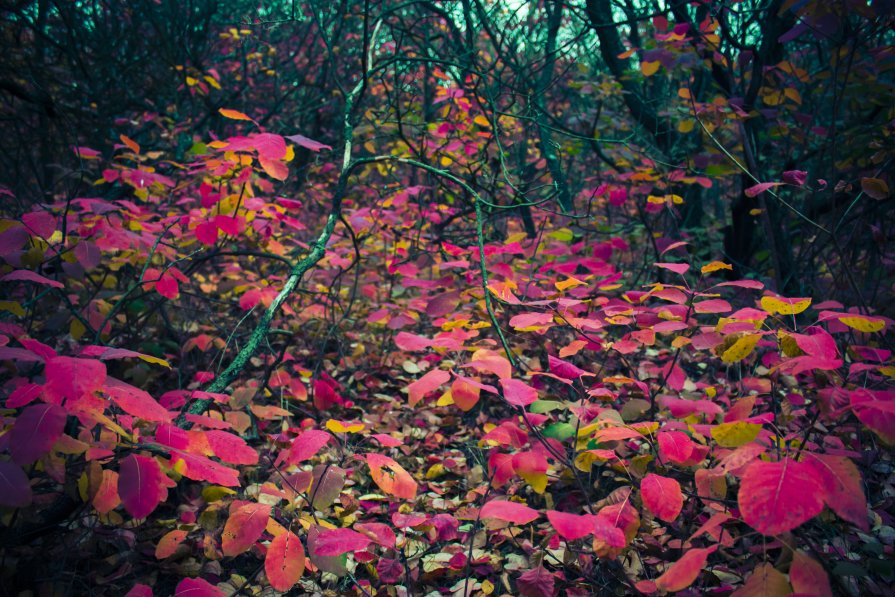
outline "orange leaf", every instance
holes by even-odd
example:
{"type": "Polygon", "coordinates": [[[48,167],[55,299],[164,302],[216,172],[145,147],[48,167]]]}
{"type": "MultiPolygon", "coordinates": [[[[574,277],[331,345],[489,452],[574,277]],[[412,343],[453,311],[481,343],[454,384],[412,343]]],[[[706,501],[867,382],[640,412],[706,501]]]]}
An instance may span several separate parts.
{"type": "Polygon", "coordinates": [[[717,544],[705,549],[691,549],[665,571],[655,582],[656,586],[662,591],[673,592],[680,591],[688,587],[694,582],[705,565],[708,556],[719,548],[717,544]]]}
{"type": "Polygon", "coordinates": [[[366,459],[370,469],[371,477],[383,492],[403,499],[415,499],[417,491],[417,483],[410,474],[391,458],[377,453],[367,453],[366,459]]]}
{"type": "Polygon", "coordinates": [[[222,538],[222,551],[225,556],[236,556],[248,550],[260,537],[266,527],[272,506],[258,503],[248,503],[236,508],[234,512],[231,507],[231,513],[224,527],[222,538]]]}
{"type": "Polygon", "coordinates": [[[265,559],[265,572],[272,587],[278,591],[285,592],[290,590],[299,580],[305,570],[305,555],[300,539],[289,530],[277,536],[270,544],[265,559]]]}
{"type": "Polygon", "coordinates": [[[235,120],[252,121],[254,120],[247,115],[243,113],[236,110],[228,109],[224,108],[220,108],[219,113],[226,118],[235,120]]]}

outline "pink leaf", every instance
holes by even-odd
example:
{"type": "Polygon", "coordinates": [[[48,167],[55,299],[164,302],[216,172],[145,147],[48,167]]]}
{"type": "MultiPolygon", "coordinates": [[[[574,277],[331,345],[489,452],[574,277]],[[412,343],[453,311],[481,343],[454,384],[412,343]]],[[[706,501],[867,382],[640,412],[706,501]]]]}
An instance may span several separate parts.
{"type": "Polygon", "coordinates": [[[189,531],[176,529],[163,535],[156,546],[155,555],[157,560],[165,559],[173,555],[189,534],[189,531]]]}
{"type": "Polygon", "coordinates": [[[506,401],[513,406],[524,407],[538,400],[538,394],[536,389],[521,381],[516,379],[501,379],[500,381],[506,401]]]}
{"type": "Polygon", "coordinates": [[[489,518],[493,518],[519,525],[527,524],[538,518],[540,515],[538,511],[519,503],[505,500],[491,500],[482,507],[480,513],[480,518],[484,519],[489,518]]]}
{"type": "Polygon", "coordinates": [[[145,518],[154,511],[159,504],[167,498],[166,478],[157,461],[153,458],[135,454],[131,454],[120,461],[118,484],[118,493],[125,508],[134,518],[145,518]]]}
{"type": "Polygon", "coordinates": [[[586,371],[564,360],[548,355],[548,364],[550,372],[565,379],[574,380],[579,378],[584,375],[592,375],[586,371]]]}
{"type": "Polygon", "coordinates": [[[515,329],[531,327],[552,326],[553,322],[553,315],[550,313],[538,313],[525,313],[516,315],[510,319],[509,325],[515,329]]]}
{"type": "Polygon", "coordinates": [[[45,393],[50,402],[61,403],[63,399],[77,400],[87,394],[91,394],[103,388],[107,378],[107,370],[105,364],[95,359],[85,359],[69,357],[55,357],[48,360],[45,369],[45,393]]]}
{"type": "Polygon", "coordinates": [[[789,573],[793,591],[798,594],[812,595],[816,597],[834,597],[830,584],[829,576],[821,564],[798,549],[794,554],[789,573]]]}
{"type": "Polygon", "coordinates": [[[323,149],[332,149],[332,147],[311,139],[299,134],[288,136],[284,138],[312,151],[317,152],[323,149]]]}
{"type": "Polygon", "coordinates": [[[548,519],[553,527],[561,537],[569,541],[581,538],[593,533],[595,526],[595,517],[592,515],[578,515],[560,512],[553,510],[547,510],[546,514],[548,519]]]}
{"type": "Polygon", "coordinates": [[[198,578],[194,579],[190,578],[184,578],[175,588],[174,597],[226,597],[225,593],[213,585],[202,579],[198,578]]]}
{"type": "Polygon", "coordinates": [[[394,339],[396,346],[400,349],[406,351],[421,351],[427,349],[432,345],[432,341],[427,338],[405,332],[399,332],[394,339]]]}
{"type": "Polygon", "coordinates": [[[366,548],[372,542],[371,538],[363,534],[348,528],[333,529],[321,530],[316,542],[315,550],[315,554],[321,556],[338,556],[349,552],[360,551],[366,548]]]}
{"type": "Polygon", "coordinates": [[[153,597],[153,593],[151,588],[147,585],[138,583],[133,586],[125,595],[125,597],[153,597]]]}
{"type": "Polygon", "coordinates": [[[231,507],[231,511],[223,530],[222,537],[222,551],[225,556],[236,556],[246,551],[260,538],[268,523],[271,509],[270,505],[255,503],[249,503],[236,507],[231,507]]]}
{"type": "Polygon", "coordinates": [[[31,487],[27,476],[24,472],[21,467],[12,462],[6,461],[0,461],[0,506],[11,508],[21,508],[29,506],[32,502],[33,496],[31,487]]]}
{"type": "Polygon", "coordinates": [[[784,182],[791,185],[802,186],[807,182],[807,171],[793,170],[783,172],[782,177],[784,182]]]}
{"type": "Polygon", "coordinates": [[[212,222],[201,222],[195,229],[195,235],[198,241],[207,246],[212,246],[217,242],[218,234],[218,227],[212,222]]]}
{"type": "Polygon", "coordinates": [[[50,286],[56,288],[64,288],[63,284],[57,281],[49,279],[30,270],[15,270],[0,278],[0,281],[6,282],[19,281],[27,281],[50,286]]]}
{"type": "Polygon", "coordinates": [[[775,535],[792,530],[817,515],[823,510],[825,492],[820,474],[810,465],[787,458],[777,462],[756,461],[749,465],[742,477],[738,497],[739,506],[744,521],[764,535],[775,535]]]}
{"type": "Polygon", "coordinates": [[[775,187],[779,186],[784,183],[778,182],[766,182],[757,184],[745,189],[744,193],[750,198],[755,197],[768,190],[775,187]]]}
{"type": "Polygon", "coordinates": [[[408,386],[409,404],[412,407],[421,401],[425,396],[450,380],[450,374],[446,371],[439,369],[433,369],[425,374],[418,380],[412,383],[408,386]]]}
{"type": "Polygon", "coordinates": [[[372,522],[370,523],[361,523],[355,524],[355,529],[371,538],[375,542],[387,548],[394,549],[396,546],[397,538],[393,530],[388,524],[372,522]]]}
{"type": "Polygon", "coordinates": [[[860,472],[854,463],[847,457],[812,453],[808,452],[806,456],[806,462],[819,473],[826,491],[825,500],[828,506],[839,516],[843,519],[851,522],[866,532],[869,528],[868,506],[864,491],[860,472]]]}
{"type": "Polygon", "coordinates": [[[688,264],[672,263],[654,263],[657,267],[669,270],[675,273],[682,275],[688,271],[690,267],[688,264]]]}
{"type": "Polygon", "coordinates": [[[47,454],[63,433],[67,417],[65,412],[61,407],[50,404],[39,404],[26,407],[15,420],[9,439],[9,447],[12,458],[15,463],[21,465],[30,464],[47,454]]]}
{"type": "Polygon", "coordinates": [[[641,494],[645,506],[660,519],[669,522],[674,521],[680,513],[683,506],[683,497],[680,486],[676,480],[650,473],[641,481],[641,494]]]}
{"type": "Polygon", "coordinates": [[[286,145],[283,137],[279,135],[270,133],[260,133],[253,136],[253,140],[255,147],[258,152],[259,156],[269,160],[280,160],[286,157],[287,151],[286,145]]]}

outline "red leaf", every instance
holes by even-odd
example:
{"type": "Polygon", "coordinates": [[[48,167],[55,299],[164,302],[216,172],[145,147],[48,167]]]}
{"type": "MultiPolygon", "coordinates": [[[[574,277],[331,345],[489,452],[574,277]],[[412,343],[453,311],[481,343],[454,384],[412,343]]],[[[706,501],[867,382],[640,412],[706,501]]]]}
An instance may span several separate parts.
{"type": "Polygon", "coordinates": [[[294,440],[292,445],[288,452],[282,452],[276,462],[278,466],[282,461],[285,461],[286,466],[297,464],[313,457],[327,444],[331,437],[329,433],[325,431],[312,429],[304,432],[294,440]]]}
{"type": "Polygon", "coordinates": [[[779,186],[784,183],[778,182],[766,182],[757,184],[745,189],[744,193],[750,198],[755,197],[768,190],[775,187],[779,186]]]}
{"type": "Polygon", "coordinates": [[[538,400],[538,394],[536,389],[521,381],[516,379],[499,379],[503,390],[504,397],[509,404],[520,407],[524,407],[538,400]]]}
{"type": "Polygon", "coordinates": [[[694,444],[688,435],[679,431],[664,431],[657,434],[660,455],[665,459],[676,464],[680,464],[689,460],[693,452],[694,444]]]}
{"type": "Polygon", "coordinates": [[[225,556],[236,556],[246,551],[260,538],[268,523],[271,509],[270,505],[255,503],[247,503],[235,508],[231,507],[231,511],[223,530],[222,537],[222,551],[225,556]]]}
{"type": "Polygon", "coordinates": [[[254,145],[260,157],[270,160],[281,160],[286,157],[287,152],[287,148],[283,137],[279,135],[270,133],[259,133],[252,137],[254,145]]]}
{"type": "Polygon", "coordinates": [[[683,496],[679,484],[676,480],[650,473],[641,481],[641,492],[644,505],[659,518],[667,522],[673,522],[678,516],[683,506],[683,496]]]}
{"type": "Polygon", "coordinates": [[[408,386],[409,404],[412,407],[421,401],[425,396],[450,380],[450,374],[446,371],[438,369],[433,369],[425,374],[418,380],[412,383],[408,386]]]}
{"type": "Polygon", "coordinates": [[[39,404],[26,407],[16,419],[9,438],[9,448],[13,461],[19,465],[31,464],[49,452],[53,446],[63,433],[67,417],[65,412],[61,407],[50,404],[39,404]]]}
{"type": "Polygon", "coordinates": [[[195,227],[195,235],[198,241],[207,246],[212,246],[217,242],[218,234],[218,227],[212,222],[202,222],[195,227]]]}
{"type": "Polygon", "coordinates": [[[257,452],[246,444],[245,440],[235,435],[224,431],[214,430],[205,431],[205,436],[214,454],[223,461],[231,464],[244,465],[250,465],[255,464],[259,461],[259,456],[257,452]]]}
{"type": "Polygon", "coordinates": [[[869,528],[868,508],[860,473],[854,463],[848,457],[807,453],[806,462],[819,473],[826,491],[825,498],[826,504],[838,515],[845,520],[851,522],[866,532],[869,528]]]}
{"type": "Polygon", "coordinates": [[[538,518],[540,515],[538,511],[519,503],[505,500],[491,500],[482,507],[480,513],[480,518],[484,519],[489,518],[493,518],[519,525],[527,524],[538,518]]]}
{"type": "Polygon", "coordinates": [[[107,378],[107,372],[106,365],[96,359],[85,359],[69,357],[55,357],[48,360],[45,369],[46,382],[44,386],[48,400],[58,404],[64,399],[77,400],[86,394],[90,394],[103,388],[107,378]]]}
{"type": "Polygon", "coordinates": [[[792,530],[820,513],[824,506],[823,497],[826,493],[821,476],[810,465],[786,458],[778,462],[754,461],[746,470],[741,481],[738,498],[739,507],[744,521],[764,535],[775,535],[792,530]]]}
{"type": "Polygon", "coordinates": [[[162,422],[171,422],[171,417],[167,410],[156,401],[146,392],[117,379],[110,377],[106,379],[105,390],[116,405],[129,414],[147,421],[162,422]]]}
{"type": "Polygon", "coordinates": [[[800,550],[794,552],[792,564],[789,571],[790,581],[794,592],[799,594],[812,595],[816,597],[832,597],[833,593],[830,584],[829,577],[821,564],[800,550]]]}
{"type": "Polygon", "coordinates": [[[655,582],[658,589],[663,591],[670,592],[680,591],[690,586],[696,579],[705,565],[708,556],[719,548],[718,544],[708,548],[700,549],[691,549],[665,571],[655,582]]]}
{"type": "Polygon", "coordinates": [[[318,152],[323,149],[332,149],[332,147],[311,139],[299,134],[284,137],[300,146],[315,152],[318,152]]]}
{"type": "Polygon", "coordinates": [[[225,593],[213,585],[202,579],[185,578],[179,583],[175,589],[174,597],[226,597],[225,593]]]}
{"type": "Polygon", "coordinates": [[[581,538],[593,533],[595,526],[594,515],[578,515],[560,512],[553,510],[547,510],[546,515],[551,524],[560,536],[569,541],[581,538]]]}
{"type": "Polygon", "coordinates": [[[265,572],[271,585],[275,590],[283,592],[289,591],[300,579],[305,569],[305,555],[300,539],[290,531],[285,531],[276,537],[269,545],[265,559],[265,572]]]}
{"type": "Polygon", "coordinates": [[[394,549],[396,546],[397,537],[392,529],[388,524],[372,522],[370,523],[359,523],[354,525],[355,529],[371,538],[375,542],[387,548],[394,549]]]}
{"type": "Polygon", "coordinates": [[[222,465],[207,458],[179,450],[172,449],[172,466],[182,466],[182,475],[197,481],[206,481],[215,484],[231,487],[239,485],[239,471],[222,465]],[[180,461],[184,464],[179,465],[180,461]]]}
{"type": "Polygon", "coordinates": [[[27,405],[36,399],[44,389],[43,386],[32,383],[24,383],[11,392],[5,404],[6,408],[18,408],[27,405]]]}
{"type": "Polygon", "coordinates": [[[57,288],[64,288],[63,284],[57,281],[49,279],[30,270],[16,270],[7,274],[0,279],[2,282],[25,281],[32,282],[57,288]]]}
{"type": "Polygon", "coordinates": [[[29,506],[32,502],[33,496],[28,477],[24,472],[21,467],[12,462],[6,461],[0,461],[0,506],[12,508],[21,508],[29,506]]]}
{"type": "Polygon", "coordinates": [[[118,484],[118,493],[125,508],[134,518],[145,518],[154,511],[159,504],[167,498],[166,477],[155,459],[150,457],[135,454],[131,454],[120,461],[118,484]]]}
{"type": "Polygon", "coordinates": [[[172,530],[161,537],[156,547],[155,556],[159,560],[168,558],[176,552],[178,546],[185,540],[190,531],[182,530],[172,530]]]}
{"type": "Polygon", "coordinates": [[[411,475],[395,461],[389,457],[381,454],[371,452],[366,454],[366,459],[370,469],[371,477],[383,492],[403,499],[415,499],[418,485],[411,475]]]}
{"type": "Polygon", "coordinates": [[[555,577],[541,565],[538,566],[521,574],[517,581],[517,587],[521,596],[528,597],[552,597],[554,594],[555,577]]]}
{"type": "Polygon", "coordinates": [[[363,534],[348,528],[341,528],[337,529],[331,529],[321,530],[317,539],[315,547],[315,554],[321,556],[338,556],[350,552],[363,550],[372,542],[371,538],[363,534]]]}

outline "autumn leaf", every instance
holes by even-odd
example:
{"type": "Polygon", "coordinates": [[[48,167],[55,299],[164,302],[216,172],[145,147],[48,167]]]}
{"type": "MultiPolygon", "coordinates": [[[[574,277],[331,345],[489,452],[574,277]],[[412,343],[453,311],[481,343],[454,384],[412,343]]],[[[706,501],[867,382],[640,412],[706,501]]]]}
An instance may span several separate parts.
{"type": "Polygon", "coordinates": [[[823,510],[825,491],[822,478],[812,466],[789,458],[785,458],[777,462],[756,461],[749,465],[742,477],[738,494],[738,502],[744,522],[765,535],[777,535],[794,529],[817,515],[823,510]]]}
{"type": "Polygon", "coordinates": [[[122,459],[119,465],[118,493],[125,508],[134,518],[145,518],[155,510],[159,504],[167,498],[167,479],[157,461],[153,458],[136,454],[132,454],[122,459]]]}
{"type": "Polygon", "coordinates": [[[417,483],[409,473],[390,457],[380,454],[371,452],[366,454],[366,460],[370,468],[371,477],[381,490],[387,494],[404,499],[415,499],[417,491],[417,483]]]}
{"type": "Polygon", "coordinates": [[[718,544],[707,548],[691,548],[677,561],[672,564],[664,573],[655,580],[656,587],[660,590],[670,592],[681,591],[692,585],[705,566],[708,556],[718,549],[718,544]]]}
{"type": "Polygon", "coordinates": [[[295,534],[287,530],[274,538],[268,547],[264,563],[266,575],[270,584],[275,590],[283,592],[289,591],[300,579],[305,569],[305,555],[301,541],[295,534]]]}
{"type": "Polygon", "coordinates": [[[231,511],[223,530],[222,539],[222,551],[225,556],[236,556],[244,552],[257,542],[267,525],[271,509],[269,505],[258,503],[249,503],[239,506],[231,507],[231,511]]]}
{"type": "Polygon", "coordinates": [[[253,121],[253,119],[245,114],[236,110],[224,108],[221,108],[217,111],[226,118],[234,120],[253,121]]]}
{"type": "Polygon", "coordinates": [[[27,476],[20,466],[12,462],[0,460],[0,506],[11,508],[23,508],[29,506],[33,500],[32,490],[27,476]]]}
{"type": "Polygon", "coordinates": [[[39,404],[26,407],[17,417],[9,437],[9,448],[13,461],[19,465],[26,465],[31,464],[47,454],[62,434],[66,423],[66,413],[61,407],[50,404],[39,404]]]}
{"type": "Polygon", "coordinates": [[[538,518],[540,515],[538,511],[519,503],[505,500],[491,500],[484,505],[480,511],[480,517],[483,519],[493,518],[519,525],[524,525],[538,518]]]}
{"type": "Polygon", "coordinates": [[[646,476],[641,482],[641,493],[644,504],[649,510],[659,518],[667,522],[673,522],[678,516],[683,506],[683,495],[679,484],[676,480],[651,473],[646,476]]]}
{"type": "Polygon", "coordinates": [[[373,540],[368,536],[351,529],[343,528],[336,529],[327,529],[320,531],[319,535],[316,542],[315,551],[317,555],[326,557],[339,556],[346,553],[359,551],[365,549],[373,540]]]}

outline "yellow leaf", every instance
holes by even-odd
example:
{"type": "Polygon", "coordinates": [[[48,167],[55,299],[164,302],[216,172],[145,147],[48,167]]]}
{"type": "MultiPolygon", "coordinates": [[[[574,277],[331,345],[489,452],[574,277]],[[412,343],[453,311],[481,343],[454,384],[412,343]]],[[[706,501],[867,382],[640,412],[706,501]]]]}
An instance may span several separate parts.
{"type": "Polygon", "coordinates": [[[565,280],[560,282],[556,282],[555,286],[559,291],[563,291],[569,288],[580,286],[586,283],[573,277],[570,277],[565,280]]]}
{"type": "Polygon", "coordinates": [[[760,301],[762,309],[772,315],[774,314],[789,315],[798,314],[806,310],[813,300],[810,298],[802,298],[786,299],[782,300],[771,296],[763,296],[760,301]]]}
{"type": "Polygon", "coordinates": [[[652,62],[641,62],[641,71],[643,75],[647,77],[651,76],[657,72],[661,64],[657,61],[652,62]]]}
{"type": "Polygon", "coordinates": [[[859,331],[869,333],[878,332],[886,326],[885,321],[881,319],[873,319],[863,316],[849,316],[845,317],[840,317],[839,321],[850,327],[859,331]]]}
{"type": "Polygon", "coordinates": [[[436,479],[444,475],[446,471],[444,465],[440,463],[436,463],[431,466],[426,472],[425,477],[428,480],[436,479]]]}
{"type": "Polygon", "coordinates": [[[236,120],[252,121],[252,119],[247,115],[243,113],[236,110],[228,109],[224,108],[220,108],[219,113],[226,118],[236,120]]]}
{"type": "Polygon", "coordinates": [[[671,346],[674,348],[680,348],[687,345],[693,341],[691,339],[684,336],[678,336],[672,341],[671,346]]]}
{"type": "Polygon", "coordinates": [[[208,486],[202,489],[202,498],[207,503],[212,503],[220,500],[227,495],[233,495],[237,492],[227,487],[219,486],[208,486]]]}
{"type": "Polygon", "coordinates": [[[800,106],[802,103],[802,99],[798,91],[794,88],[788,88],[784,90],[785,96],[800,106]]]}
{"type": "Polygon", "coordinates": [[[482,115],[478,115],[474,117],[473,122],[478,125],[482,127],[490,127],[491,125],[490,121],[486,117],[482,115]]]}
{"type": "Polygon", "coordinates": [[[24,317],[26,313],[20,303],[12,301],[0,301],[0,311],[7,311],[12,313],[20,317],[24,317]]]}
{"type": "Polygon", "coordinates": [[[749,215],[753,216],[757,216],[761,214],[763,210],[759,208],[754,208],[749,211],[749,215]]]}
{"type": "Polygon", "coordinates": [[[677,128],[678,132],[683,133],[688,133],[692,131],[695,127],[695,121],[691,119],[686,119],[688,120],[683,120],[679,122],[677,128]]]}
{"type": "Polygon", "coordinates": [[[436,406],[449,406],[454,404],[453,398],[450,390],[448,390],[436,401],[436,406]]]}
{"type": "Polygon", "coordinates": [[[206,82],[210,85],[216,89],[221,90],[221,87],[218,81],[213,77],[209,75],[207,75],[203,77],[206,82]]]}
{"type": "Polygon", "coordinates": [[[714,261],[708,264],[707,264],[701,268],[701,273],[706,274],[714,272],[722,269],[731,270],[733,269],[731,265],[718,261],[714,261]]]}
{"type": "Polygon", "coordinates": [[[191,87],[196,85],[199,82],[195,78],[188,76],[187,75],[186,80],[187,85],[191,87]]]}
{"type": "Polygon", "coordinates": [[[362,431],[365,427],[365,425],[361,423],[350,423],[346,426],[341,420],[329,419],[326,424],[327,429],[335,433],[356,433],[362,431]]]}
{"type": "Polygon", "coordinates": [[[746,444],[756,439],[761,428],[761,424],[750,423],[742,421],[725,423],[714,426],[711,430],[711,434],[713,438],[721,447],[728,448],[736,448],[746,444]]]}
{"type": "Polygon", "coordinates": [[[495,586],[490,580],[486,580],[481,583],[481,590],[485,595],[489,595],[494,592],[495,586]]]}
{"type": "Polygon", "coordinates": [[[143,361],[164,366],[168,368],[171,368],[170,364],[165,360],[160,358],[145,354],[141,354],[135,355],[143,361]]]}
{"type": "Polygon", "coordinates": [[[666,198],[662,197],[651,195],[650,194],[647,198],[648,203],[655,204],[663,204],[665,203],[665,199],[666,198]]]}
{"type": "Polygon", "coordinates": [[[678,92],[678,96],[682,99],[688,100],[691,99],[691,94],[689,89],[687,88],[679,88],[678,92]]]}
{"type": "Polygon", "coordinates": [[[547,236],[559,241],[569,241],[574,238],[574,234],[570,229],[566,228],[561,228],[551,232],[547,236]]]}
{"type": "Polygon", "coordinates": [[[722,354],[722,361],[725,363],[733,363],[741,361],[749,355],[754,349],[760,337],[758,334],[744,336],[740,338],[722,354]]]}
{"type": "Polygon", "coordinates": [[[541,472],[519,471],[518,474],[524,480],[539,494],[543,494],[546,489],[548,479],[546,473],[541,472]]]}

